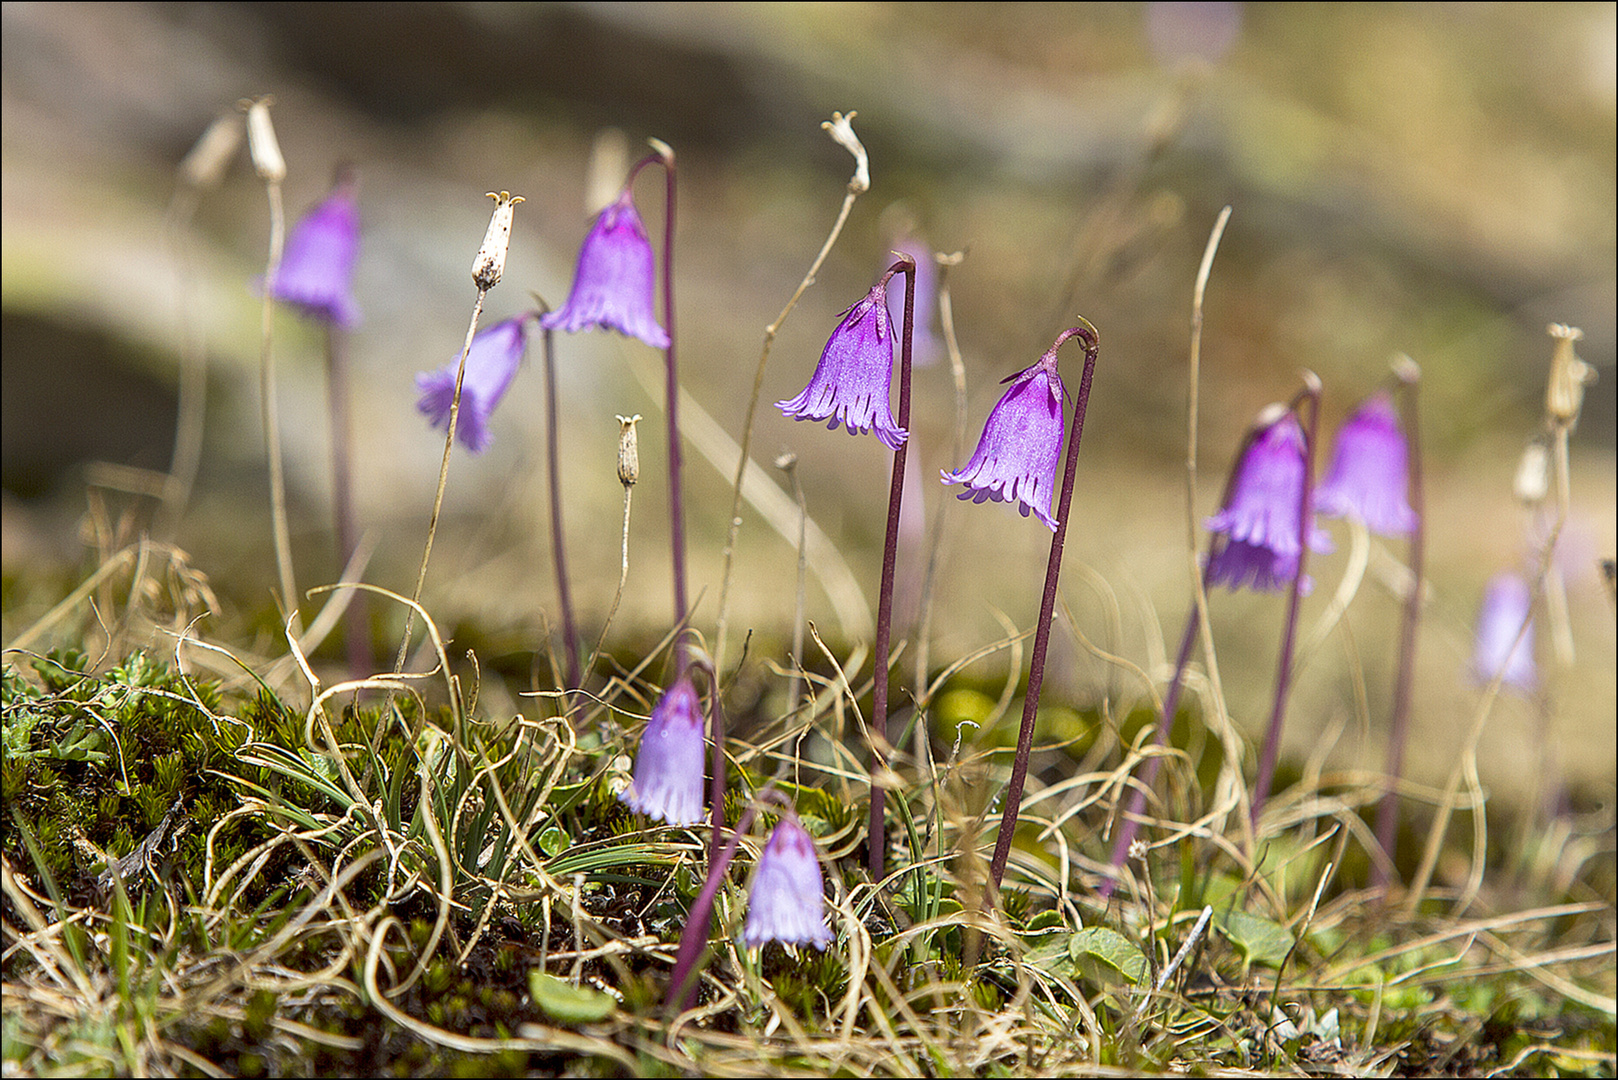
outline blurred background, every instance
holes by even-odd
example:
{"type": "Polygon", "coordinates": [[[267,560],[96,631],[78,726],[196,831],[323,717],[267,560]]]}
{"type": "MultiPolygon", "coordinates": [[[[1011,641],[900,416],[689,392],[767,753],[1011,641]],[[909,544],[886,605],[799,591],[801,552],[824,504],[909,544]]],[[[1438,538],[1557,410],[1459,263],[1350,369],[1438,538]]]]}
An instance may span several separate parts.
{"type": "MultiPolygon", "coordinates": [[[[1264,404],[1292,396],[1306,367],[1324,380],[1323,433],[1384,381],[1397,352],[1422,365],[1431,574],[1410,773],[1442,784],[1479,696],[1467,677],[1474,613],[1492,574],[1528,565],[1535,523],[1510,490],[1522,447],[1539,431],[1552,321],[1582,327],[1581,355],[1601,373],[1573,439],[1573,515],[1562,542],[1572,662],[1558,666],[1542,632],[1543,692],[1501,700],[1486,737],[1481,772],[1497,796],[1521,797],[1535,781],[1527,755],[1542,739],[1581,792],[1609,800],[1614,779],[1614,621],[1597,562],[1614,554],[1615,9],[1614,5],[472,4],[6,4],[3,9],[3,335],[4,637],[8,643],[87,574],[101,549],[152,518],[140,477],[171,464],[183,335],[200,333],[210,365],[203,457],[186,515],[167,529],[221,598],[201,634],[272,649],[274,573],[258,394],[259,300],[269,225],[265,194],[242,153],[181,234],[169,226],[178,163],[213,118],[247,95],[273,94],[291,219],[322,199],[339,162],[357,165],[364,232],[355,288],[365,321],[351,336],[360,522],[378,542],[366,579],[410,592],[443,446],[415,409],[414,374],[446,364],[460,347],[474,298],[468,270],[489,218],[488,190],[523,194],[504,282],[490,294],[484,324],[565,295],[590,217],[590,164],[638,158],[654,136],[679,155],[677,317],[683,381],[696,403],[686,469],[694,623],[712,632],[732,467],[711,432],[739,438],[766,325],[776,318],[826,237],[852,168],[819,124],[850,109],[871,157],[872,188],[772,348],[751,455],[782,486],[776,455],[795,452],[809,510],[874,608],[889,457],[877,442],[786,420],[768,404],[801,391],[840,312],[868,291],[901,233],[965,257],[948,276],[967,380],[967,453],[1005,377],[1028,365],[1081,313],[1103,334],[1067,548],[1064,593],[1087,637],[1162,676],[1188,610],[1184,478],[1190,298],[1198,262],[1218,211],[1234,208],[1207,294],[1202,363],[1198,514],[1212,513],[1241,432],[1264,404]]],[[[543,386],[536,341],[479,457],[457,451],[424,604],[487,667],[521,674],[556,618],[543,464],[543,386]]],[[[619,414],[644,414],[627,597],[614,625],[624,641],[655,641],[670,612],[659,353],[601,331],[556,341],[569,549],[583,634],[593,639],[618,581],[621,494],[614,470],[619,414]]],[[[912,452],[922,480],[906,496],[948,516],[930,654],[936,668],[1033,621],[1050,532],[1000,505],[959,505],[931,477],[953,467],[954,388],[948,363],[916,370],[912,452]]],[[[1302,673],[1286,749],[1343,765],[1378,764],[1394,668],[1402,543],[1373,542],[1370,572],[1347,621],[1302,673]]],[[[291,313],[275,324],[294,541],[302,586],[334,581],[322,335],[291,313]]],[[[795,548],[751,507],[738,546],[732,628],[755,631],[751,658],[781,661],[792,619],[795,548]]],[[[1226,689],[1238,723],[1256,733],[1265,721],[1283,600],[1218,591],[1210,600],[1226,689]]],[[[1079,703],[1139,698],[1139,682],[1056,634],[1050,688],[1079,703]]],[[[859,611],[811,575],[807,614],[835,642],[861,636],[859,611]]],[[[1315,559],[1307,628],[1344,574],[1347,531],[1333,524],[1340,553],[1315,559]]],[[[662,235],[662,181],[645,177],[635,190],[652,237],[662,235]]],[[[920,545],[907,549],[900,601],[914,610],[920,545]]],[[[1006,677],[1003,651],[966,669],[974,679],[1006,677]]]]}

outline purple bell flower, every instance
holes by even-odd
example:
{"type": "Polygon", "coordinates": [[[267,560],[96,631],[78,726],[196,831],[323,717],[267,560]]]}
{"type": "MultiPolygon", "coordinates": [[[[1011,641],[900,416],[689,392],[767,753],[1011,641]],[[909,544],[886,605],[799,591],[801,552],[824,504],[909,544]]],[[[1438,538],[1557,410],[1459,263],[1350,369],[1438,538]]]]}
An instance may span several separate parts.
{"type": "Polygon", "coordinates": [[[1056,352],[1053,348],[1034,365],[1002,381],[1012,383],[988,417],[975,452],[963,469],[940,474],[944,485],[960,483],[967,486],[957,497],[979,503],[989,500],[1019,503],[1019,510],[1025,518],[1031,511],[1054,532],[1057,522],[1050,510],[1064,428],[1062,410],[1064,387],[1057,370],[1056,352]]]}
{"type": "MultiPolygon", "coordinates": [[[[467,354],[456,437],[473,453],[480,453],[492,443],[493,436],[488,429],[489,418],[510,385],[524,356],[529,326],[535,315],[531,312],[499,322],[476,335],[467,354]]],[[[447,430],[459,360],[459,354],[441,369],[417,374],[416,382],[421,394],[417,406],[435,428],[447,430]]]]}
{"type": "MultiPolygon", "coordinates": [[[[1204,524],[1214,535],[1205,569],[1208,584],[1223,584],[1234,590],[1246,586],[1261,591],[1281,591],[1296,577],[1300,560],[1299,503],[1303,493],[1305,461],[1304,434],[1294,414],[1289,410],[1255,434],[1239,462],[1224,507],[1204,524]]],[[[1311,550],[1324,553],[1335,549],[1324,530],[1311,528],[1311,550]]],[[[1300,586],[1306,594],[1313,585],[1307,575],[1300,586]]]]}
{"type": "Polygon", "coordinates": [[[1489,581],[1478,618],[1471,671],[1474,682],[1485,686],[1504,670],[1503,685],[1531,694],[1537,686],[1537,670],[1534,657],[1534,627],[1530,621],[1521,641],[1517,642],[1518,631],[1530,614],[1531,594],[1527,583],[1514,572],[1502,572],[1489,581]]]}
{"type": "Polygon", "coordinates": [[[632,784],[618,797],[634,810],[675,826],[697,824],[704,818],[703,792],[706,743],[698,698],[691,680],[682,674],[655,705],[650,721],[643,734],[635,764],[632,784]]]}
{"type": "Polygon", "coordinates": [[[1367,399],[1339,428],[1330,469],[1315,495],[1318,512],[1335,517],[1357,516],[1374,533],[1389,536],[1409,535],[1417,525],[1416,514],[1407,502],[1408,474],[1408,448],[1389,394],[1380,392],[1367,399]]]}
{"type": "Polygon", "coordinates": [[[282,258],[267,291],[277,300],[290,305],[312,318],[347,328],[360,323],[360,311],[350,289],[359,245],[359,224],[355,182],[350,174],[340,178],[326,199],[309,211],[288,233],[282,258]]]}
{"type": "Polygon", "coordinates": [[[656,348],[668,348],[670,337],[654,316],[655,256],[627,186],[615,201],[604,208],[581,246],[572,290],[565,306],[542,316],[542,327],[572,333],[597,327],[611,328],[656,348]]]}
{"type": "Polygon", "coordinates": [[[894,333],[886,302],[885,282],[879,282],[870,293],[843,312],[842,320],[830,336],[807,388],[793,399],[775,402],[785,415],[798,420],[827,420],[831,431],[844,423],[849,433],[856,435],[873,431],[888,449],[898,451],[909,434],[897,426],[890,409],[894,333]]]}
{"type": "Polygon", "coordinates": [[[834,938],[826,921],[822,875],[813,840],[793,816],[787,815],[778,822],[760,857],[748,901],[748,910],[740,941],[748,948],[760,947],[772,940],[793,945],[811,945],[823,951],[834,938]]]}

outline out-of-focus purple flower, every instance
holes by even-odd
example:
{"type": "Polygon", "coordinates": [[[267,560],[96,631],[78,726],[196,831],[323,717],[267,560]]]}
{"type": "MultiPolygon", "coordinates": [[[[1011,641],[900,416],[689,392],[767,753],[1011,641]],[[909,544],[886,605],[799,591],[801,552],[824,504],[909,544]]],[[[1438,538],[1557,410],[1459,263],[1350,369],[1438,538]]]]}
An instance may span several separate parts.
{"type": "MultiPolygon", "coordinates": [[[[908,236],[894,242],[893,249],[911,257],[915,263],[914,308],[912,362],[914,366],[927,366],[936,362],[944,353],[944,346],[934,327],[934,319],[937,308],[937,266],[930,247],[920,240],[908,236]]],[[[888,282],[886,293],[887,308],[892,326],[897,330],[902,329],[904,309],[905,281],[903,274],[895,274],[888,282]]]]}
{"type": "Polygon", "coordinates": [[[1407,535],[1416,528],[1416,514],[1407,502],[1408,474],[1408,447],[1392,402],[1387,392],[1379,392],[1365,401],[1344,423],[1338,432],[1331,465],[1316,494],[1316,506],[1320,513],[1335,517],[1358,516],[1372,532],[1390,536],[1407,535]]]}
{"type": "MultiPolygon", "coordinates": [[[[488,429],[489,418],[510,385],[524,356],[528,329],[535,314],[527,313],[500,322],[482,331],[474,338],[466,358],[456,436],[473,453],[480,453],[492,443],[493,436],[488,429]]],[[[416,382],[421,394],[417,406],[433,427],[447,430],[460,358],[458,354],[445,367],[416,375],[416,382]]]]}
{"type": "MultiPolygon", "coordinates": [[[[1262,591],[1281,591],[1296,577],[1300,560],[1299,505],[1303,493],[1305,462],[1304,434],[1294,414],[1289,409],[1252,438],[1236,469],[1226,503],[1220,511],[1204,523],[1213,536],[1206,568],[1208,584],[1223,584],[1234,590],[1246,586],[1262,591]]],[[[1334,549],[1327,533],[1312,526],[1310,541],[1313,552],[1328,552],[1334,549]]],[[[1300,586],[1305,593],[1313,586],[1307,575],[1300,586]]]]}
{"type": "Polygon", "coordinates": [[[747,916],[740,940],[747,948],[760,947],[772,940],[793,945],[811,945],[823,951],[834,938],[825,918],[822,875],[813,840],[793,816],[789,815],[781,819],[772,833],[759,860],[749,898],[747,916]]]}
{"type": "Polygon", "coordinates": [[[267,291],[272,297],[294,307],[309,317],[344,327],[357,326],[361,316],[350,289],[359,245],[359,224],[355,181],[348,174],[339,179],[327,198],[310,210],[292,229],[286,239],[283,256],[267,291]]]}
{"type": "Polygon", "coordinates": [[[628,187],[624,189],[615,201],[602,210],[580,249],[572,290],[564,307],[543,315],[542,324],[546,329],[576,332],[597,327],[611,328],[660,349],[670,345],[670,337],[654,316],[655,285],[655,256],[628,187]]]}
{"type": "Polygon", "coordinates": [[[895,452],[903,445],[908,433],[896,425],[889,406],[893,361],[893,330],[885,300],[884,283],[878,283],[869,294],[846,310],[839,325],[830,336],[808,386],[796,397],[775,403],[786,415],[798,420],[829,420],[827,427],[834,430],[842,423],[852,435],[874,431],[879,441],[895,452]]]}
{"type": "Polygon", "coordinates": [[[1015,502],[1025,518],[1031,511],[1054,532],[1057,522],[1050,509],[1064,429],[1062,410],[1064,391],[1053,348],[1034,365],[1002,381],[1012,384],[990,413],[975,451],[963,469],[940,474],[945,485],[964,484],[965,488],[957,497],[980,503],[987,500],[1015,502]]]}
{"type": "Polygon", "coordinates": [[[643,734],[630,786],[618,797],[632,809],[672,825],[688,825],[700,822],[704,815],[703,803],[705,740],[698,698],[691,680],[682,674],[654,706],[651,719],[643,734]]]}
{"type": "Polygon", "coordinates": [[[1504,670],[1503,684],[1527,693],[1533,692],[1537,685],[1537,670],[1534,657],[1534,628],[1530,619],[1520,642],[1516,638],[1530,614],[1531,595],[1528,585],[1519,575],[1508,571],[1496,575],[1489,583],[1479,612],[1471,671],[1473,679],[1480,685],[1486,685],[1504,670]]]}

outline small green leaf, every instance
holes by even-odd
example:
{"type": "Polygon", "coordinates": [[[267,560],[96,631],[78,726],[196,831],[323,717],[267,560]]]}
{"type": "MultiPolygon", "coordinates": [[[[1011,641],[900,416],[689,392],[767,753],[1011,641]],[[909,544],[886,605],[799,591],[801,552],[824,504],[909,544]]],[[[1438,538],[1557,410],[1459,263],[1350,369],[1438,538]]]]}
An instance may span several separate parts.
{"type": "Polygon", "coordinates": [[[1215,917],[1215,922],[1219,929],[1243,955],[1247,964],[1259,963],[1274,967],[1279,966],[1293,946],[1295,938],[1287,928],[1266,918],[1238,911],[1231,911],[1215,917]]]}
{"type": "Polygon", "coordinates": [[[588,1023],[603,1020],[613,1011],[615,1003],[611,997],[598,991],[573,985],[559,978],[536,969],[529,972],[529,987],[533,1002],[551,1018],[564,1023],[588,1023]]]}
{"type": "Polygon", "coordinates": [[[547,857],[555,857],[571,845],[571,838],[565,831],[555,825],[551,825],[542,832],[538,839],[538,845],[547,857]]]}
{"type": "Polygon", "coordinates": [[[1086,977],[1096,982],[1111,983],[1122,980],[1134,985],[1140,984],[1145,976],[1147,965],[1145,956],[1137,946],[1117,932],[1103,927],[1087,927],[1074,933],[1068,941],[1069,955],[1086,977]]]}

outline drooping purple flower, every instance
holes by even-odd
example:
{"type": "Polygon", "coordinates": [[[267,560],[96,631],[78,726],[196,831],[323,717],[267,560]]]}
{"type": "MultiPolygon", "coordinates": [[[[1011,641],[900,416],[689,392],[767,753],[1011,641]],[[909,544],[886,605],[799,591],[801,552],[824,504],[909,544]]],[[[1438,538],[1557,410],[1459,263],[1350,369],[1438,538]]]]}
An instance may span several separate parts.
{"type": "Polygon", "coordinates": [[[1054,532],[1057,522],[1050,510],[1064,430],[1062,411],[1064,392],[1053,348],[1034,365],[1002,381],[1012,384],[990,413],[975,451],[963,469],[940,474],[944,485],[965,484],[965,489],[957,497],[979,503],[989,500],[1019,503],[1019,510],[1025,518],[1031,511],[1054,532]]]}
{"type": "Polygon", "coordinates": [[[823,951],[834,938],[826,921],[822,875],[813,840],[790,813],[781,819],[773,831],[760,857],[749,897],[747,914],[741,940],[745,947],[758,948],[772,940],[793,945],[811,945],[823,951]]]}
{"type": "Polygon", "coordinates": [[[870,293],[843,312],[842,320],[830,336],[807,388],[793,399],[775,402],[785,415],[798,420],[828,420],[828,428],[835,431],[841,422],[854,435],[875,431],[877,438],[891,450],[897,451],[909,434],[895,423],[890,408],[894,334],[885,299],[885,283],[879,282],[870,293]]]}
{"type": "Polygon", "coordinates": [[[1526,693],[1532,693],[1537,685],[1537,670],[1534,657],[1534,629],[1531,619],[1519,643],[1517,636],[1525,620],[1530,620],[1531,594],[1527,583],[1518,575],[1508,571],[1496,575],[1488,584],[1478,617],[1471,672],[1474,681],[1485,686],[1504,670],[1503,684],[1526,693]]]}
{"type": "MultiPolygon", "coordinates": [[[[510,385],[524,356],[529,325],[535,316],[531,312],[499,322],[476,335],[467,354],[456,435],[471,453],[480,453],[492,443],[493,436],[488,429],[489,418],[510,385]]],[[[458,353],[445,367],[416,375],[416,382],[421,395],[416,405],[434,428],[447,429],[460,357],[458,353]]]]}
{"type": "Polygon", "coordinates": [[[1339,428],[1330,467],[1316,494],[1316,506],[1320,513],[1336,517],[1358,516],[1372,532],[1389,536],[1407,535],[1416,528],[1416,516],[1407,499],[1408,479],[1408,447],[1391,399],[1386,392],[1378,392],[1364,402],[1339,428]]]}
{"type": "Polygon", "coordinates": [[[636,811],[675,826],[700,823],[705,813],[703,804],[705,741],[698,697],[690,678],[682,674],[666,691],[654,707],[651,718],[643,734],[635,764],[632,783],[618,798],[636,811]]]}
{"type": "Polygon", "coordinates": [[[296,308],[309,317],[347,328],[358,324],[362,316],[350,289],[359,245],[359,221],[356,198],[356,185],[352,175],[341,176],[327,198],[310,210],[288,233],[281,261],[267,291],[276,299],[296,308]]]}
{"type": "Polygon", "coordinates": [[[654,315],[655,283],[655,256],[628,187],[602,211],[581,246],[572,289],[565,306],[542,316],[542,327],[571,333],[598,327],[611,328],[656,348],[667,348],[671,340],[654,315]]]}
{"type": "MultiPolygon", "coordinates": [[[[1303,494],[1305,462],[1305,438],[1295,415],[1289,409],[1253,436],[1235,471],[1224,507],[1204,524],[1214,536],[1205,569],[1208,584],[1223,584],[1234,590],[1246,586],[1261,591],[1281,591],[1297,576],[1301,547],[1299,535],[1299,504],[1303,494]]],[[[1335,550],[1327,533],[1312,526],[1310,541],[1313,552],[1329,552],[1335,550]]],[[[1313,586],[1307,575],[1301,585],[1305,593],[1313,586]]]]}
{"type": "MultiPolygon", "coordinates": [[[[915,366],[928,366],[936,362],[946,351],[934,327],[934,318],[937,308],[937,266],[930,247],[920,240],[907,236],[893,243],[894,250],[910,256],[915,263],[912,362],[915,366]]],[[[903,327],[905,283],[903,275],[894,275],[888,282],[886,293],[887,307],[892,325],[896,330],[903,327]]]]}

